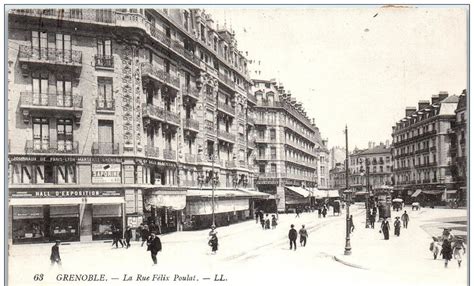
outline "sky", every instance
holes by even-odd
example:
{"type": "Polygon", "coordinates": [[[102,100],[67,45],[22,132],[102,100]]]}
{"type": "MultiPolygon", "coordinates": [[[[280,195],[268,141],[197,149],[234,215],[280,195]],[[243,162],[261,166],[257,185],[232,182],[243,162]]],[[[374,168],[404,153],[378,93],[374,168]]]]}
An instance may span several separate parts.
{"type": "Polygon", "coordinates": [[[248,52],[248,59],[257,61],[252,66],[252,71],[260,71],[256,77],[263,79],[275,78],[302,103],[310,118],[314,118],[323,138],[328,138],[330,146],[345,146],[343,129],[347,123],[349,131],[349,148],[366,148],[369,141],[380,142],[391,141],[391,130],[395,122],[403,118],[406,106],[417,106],[418,100],[430,100],[432,95],[443,91],[459,95],[467,86],[467,10],[462,7],[436,6],[401,7],[359,6],[280,6],[251,6],[247,7],[237,6],[224,9],[206,9],[220,27],[225,25],[235,31],[239,51],[248,52]]]}

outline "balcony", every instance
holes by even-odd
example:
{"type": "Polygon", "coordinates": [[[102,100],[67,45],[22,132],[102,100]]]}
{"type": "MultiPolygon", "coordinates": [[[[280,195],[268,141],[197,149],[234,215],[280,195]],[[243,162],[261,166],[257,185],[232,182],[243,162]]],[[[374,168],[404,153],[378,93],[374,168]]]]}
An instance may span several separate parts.
{"type": "Polygon", "coordinates": [[[181,89],[183,95],[191,98],[197,101],[199,98],[199,91],[196,87],[188,85],[183,85],[181,89]]]}
{"type": "Polygon", "coordinates": [[[165,149],[163,151],[163,158],[166,160],[176,160],[176,152],[175,150],[165,149]]]}
{"type": "Polygon", "coordinates": [[[48,114],[48,115],[67,114],[73,114],[75,117],[77,125],[80,123],[80,119],[82,115],[83,109],[82,101],[83,97],[79,95],[67,94],[45,94],[27,91],[29,92],[20,92],[20,102],[19,107],[23,114],[23,118],[25,122],[29,122],[30,114],[34,112],[41,113],[41,115],[48,114]]]}
{"type": "Polygon", "coordinates": [[[256,96],[253,96],[255,95],[249,93],[248,96],[248,101],[252,103],[254,105],[258,104],[257,103],[257,99],[256,96]]]}
{"type": "Polygon", "coordinates": [[[248,115],[247,120],[247,124],[250,125],[254,126],[255,124],[255,119],[253,117],[249,117],[248,115]]]}
{"type": "Polygon", "coordinates": [[[111,143],[97,142],[93,142],[92,149],[92,151],[91,149],[93,155],[103,155],[108,154],[106,155],[115,154],[119,154],[119,144],[117,143],[111,143]]]}
{"type": "Polygon", "coordinates": [[[148,146],[145,146],[145,155],[146,157],[159,158],[159,149],[158,147],[150,146],[146,145],[148,146]]]}
{"type": "Polygon", "coordinates": [[[95,58],[95,67],[98,68],[113,69],[114,67],[114,59],[112,55],[95,55],[94,60],[95,58]]]}
{"type": "Polygon", "coordinates": [[[195,154],[185,154],[185,161],[186,163],[190,163],[192,164],[196,163],[197,159],[195,154]]]}
{"type": "Polygon", "coordinates": [[[176,90],[179,90],[179,78],[168,73],[151,64],[152,63],[142,63],[141,66],[142,72],[142,76],[144,77],[148,77],[160,83],[168,86],[176,90]]]}
{"type": "Polygon", "coordinates": [[[199,122],[197,120],[190,118],[186,118],[184,121],[184,128],[195,132],[199,132],[199,122]]]}
{"type": "Polygon", "coordinates": [[[102,98],[101,99],[97,98],[99,99],[96,99],[96,111],[99,112],[108,112],[113,113],[115,110],[115,102],[113,99],[109,100],[106,100],[102,98]]]}
{"type": "Polygon", "coordinates": [[[45,48],[33,47],[25,45],[19,45],[19,62],[22,63],[21,67],[24,74],[29,74],[30,70],[29,65],[39,66],[48,65],[53,65],[56,67],[68,68],[74,71],[76,75],[79,75],[82,67],[82,52],[74,50],[66,50],[51,48],[45,48]]]}
{"type": "Polygon", "coordinates": [[[166,110],[160,107],[154,105],[143,103],[142,105],[142,109],[143,117],[147,117],[154,120],[163,122],[177,126],[179,126],[180,122],[180,118],[179,118],[178,114],[175,113],[171,111],[166,110]]]}
{"type": "Polygon", "coordinates": [[[230,88],[235,90],[235,82],[233,81],[228,77],[219,73],[218,72],[218,77],[221,81],[222,82],[223,82],[230,88]]]}
{"type": "Polygon", "coordinates": [[[33,16],[43,18],[50,18],[55,20],[62,19],[72,20],[83,21],[89,23],[91,22],[106,23],[108,24],[116,22],[115,13],[110,9],[17,9],[13,10],[9,10],[11,14],[24,15],[33,16]]]}
{"type": "Polygon", "coordinates": [[[233,107],[229,105],[219,101],[218,104],[218,109],[221,111],[223,111],[228,114],[232,116],[235,116],[235,111],[234,107],[233,107]]]}
{"type": "Polygon", "coordinates": [[[232,134],[228,132],[221,130],[219,130],[218,133],[218,138],[224,140],[228,142],[234,143],[235,141],[235,135],[232,134]]]}
{"type": "Polygon", "coordinates": [[[77,141],[61,141],[57,142],[53,141],[46,141],[39,139],[37,140],[27,140],[25,146],[25,153],[28,154],[42,153],[63,154],[79,154],[79,145],[77,141]]]}
{"type": "Polygon", "coordinates": [[[254,158],[257,160],[261,160],[266,161],[270,160],[270,156],[265,154],[256,154],[258,155],[254,158]]]}

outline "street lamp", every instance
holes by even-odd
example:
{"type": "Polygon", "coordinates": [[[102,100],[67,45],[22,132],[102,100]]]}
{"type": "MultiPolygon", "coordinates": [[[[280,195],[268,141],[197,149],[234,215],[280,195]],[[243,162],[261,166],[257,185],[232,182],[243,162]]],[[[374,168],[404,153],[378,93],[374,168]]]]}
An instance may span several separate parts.
{"type": "Polygon", "coordinates": [[[345,164],[346,178],[346,189],[345,193],[347,193],[346,199],[347,197],[349,200],[347,200],[346,205],[346,239],[344,255],[351,255],[350,235],[350,198],[351,192],[349,188],[349,159],[348,138],[348,131],[347,126],[346,124],[345,130],[346,160],[345,164]]]}
{"type": "MultiPolygon", "coordinates": [[[[365,166],[366,170],[365,172],[367,183],[366,204],[366,228],[370,228],[370,210],[369,206],[370,188],[370,175],[369,158],[365,158],[365,160],[361,158],[360,159],[359,163],[360,161],[361,165],[363,161],[365,161],[365,166]]],[[[361,176],[363,175],[364,171],[363,167],[361,166],[361,176]]]]}

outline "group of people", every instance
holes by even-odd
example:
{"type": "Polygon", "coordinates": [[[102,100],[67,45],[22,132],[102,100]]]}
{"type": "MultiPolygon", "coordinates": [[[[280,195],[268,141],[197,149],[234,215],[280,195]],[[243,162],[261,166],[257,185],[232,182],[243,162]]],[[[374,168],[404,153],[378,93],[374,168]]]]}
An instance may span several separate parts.
{"type": "MultiPolygon", "coordinates": [[[[288,236],[290,243],[290,250],[294,249],[296,252],[297,247],[296,245],[296,241],[298,237],[298,233],[294,227],[294,224],[291,224],[288,236]]],[[[302,227],[299,231],[300,241],[300,245],[303,247],[307,246],[306,245],[307,239],[309,235],[308,234],[307,230],[305,229],[305,225],[302,225],[302,227]]]]}
{"type": "Polygon", "coordinates": [[[278,219],[276,215],[274,214],[271,215],[271,219],[269,216],[269,214],[264,214],[264,212],[262,210],[258,210],[255,215],[257,225],[260,222],[262,229],[275,229],[278,224],[278,219]]]}
{"type": "MultiPolygon", "coordinates": [[[[400,222],[400,217],[395,217],[394,226],[394,235],[396,236],[400,236],[401,226],[402,228],[402,221],[403,223],[403,228],[408,228],[409,216],[405,210],[403,214],[401,217],[401,221],[400,222]]],[[[381,224],[381,228],[380,232],[384,234],[383,235],[385,240],[389,240],[390,224],[387,218],[388,217],[384,217],[381,224]]]]}
{"type": "Polygon", "coordinates": [[[433,241],[430,245],[430,251],[432,251],[434,259],[438,259],[437,258],[440,253],[444,261],[445,268],[447,268],[450,260],[454,258],[458,263],[458,267],[461,267],[462,259],[462,255],[466,254],[466,248],[463,239],[459,237],[455,237],[455,236],[451,234],[451,230],[445,228],[441,236],[439,237],[432,237],[433,241]],[[442,242],[441,247],[440,242],[442,242]]]}

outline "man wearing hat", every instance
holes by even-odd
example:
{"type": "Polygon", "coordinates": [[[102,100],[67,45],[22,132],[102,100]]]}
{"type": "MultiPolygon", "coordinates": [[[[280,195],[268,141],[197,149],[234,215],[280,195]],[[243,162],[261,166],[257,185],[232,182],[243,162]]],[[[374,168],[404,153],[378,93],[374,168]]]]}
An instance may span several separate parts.
{"type": "Polygon", "coordinates": [[[153,232],[152,232],[147,242],[148,248],[147,250],[151,252],[151,257],[155,266],[157,263],[157,253],[162,250],[162,246],[160,238],[153,232]]]}
{"type": "Polygon", "coordinates": [[[401,226],[400,217],[397,216],[395,219],[394,226],[394,235],[396,236],[400,236],[400,232],[401,226]]]}
{"type": "Polygon", "coordinates": [[[296,252],[296,241],[298,234],[296,230],[294,229],[294,225],[292,224],[290,229],[289,232],[288,236],[290,241],[290,251],[294,245],[294,249],[296,252]]]}

